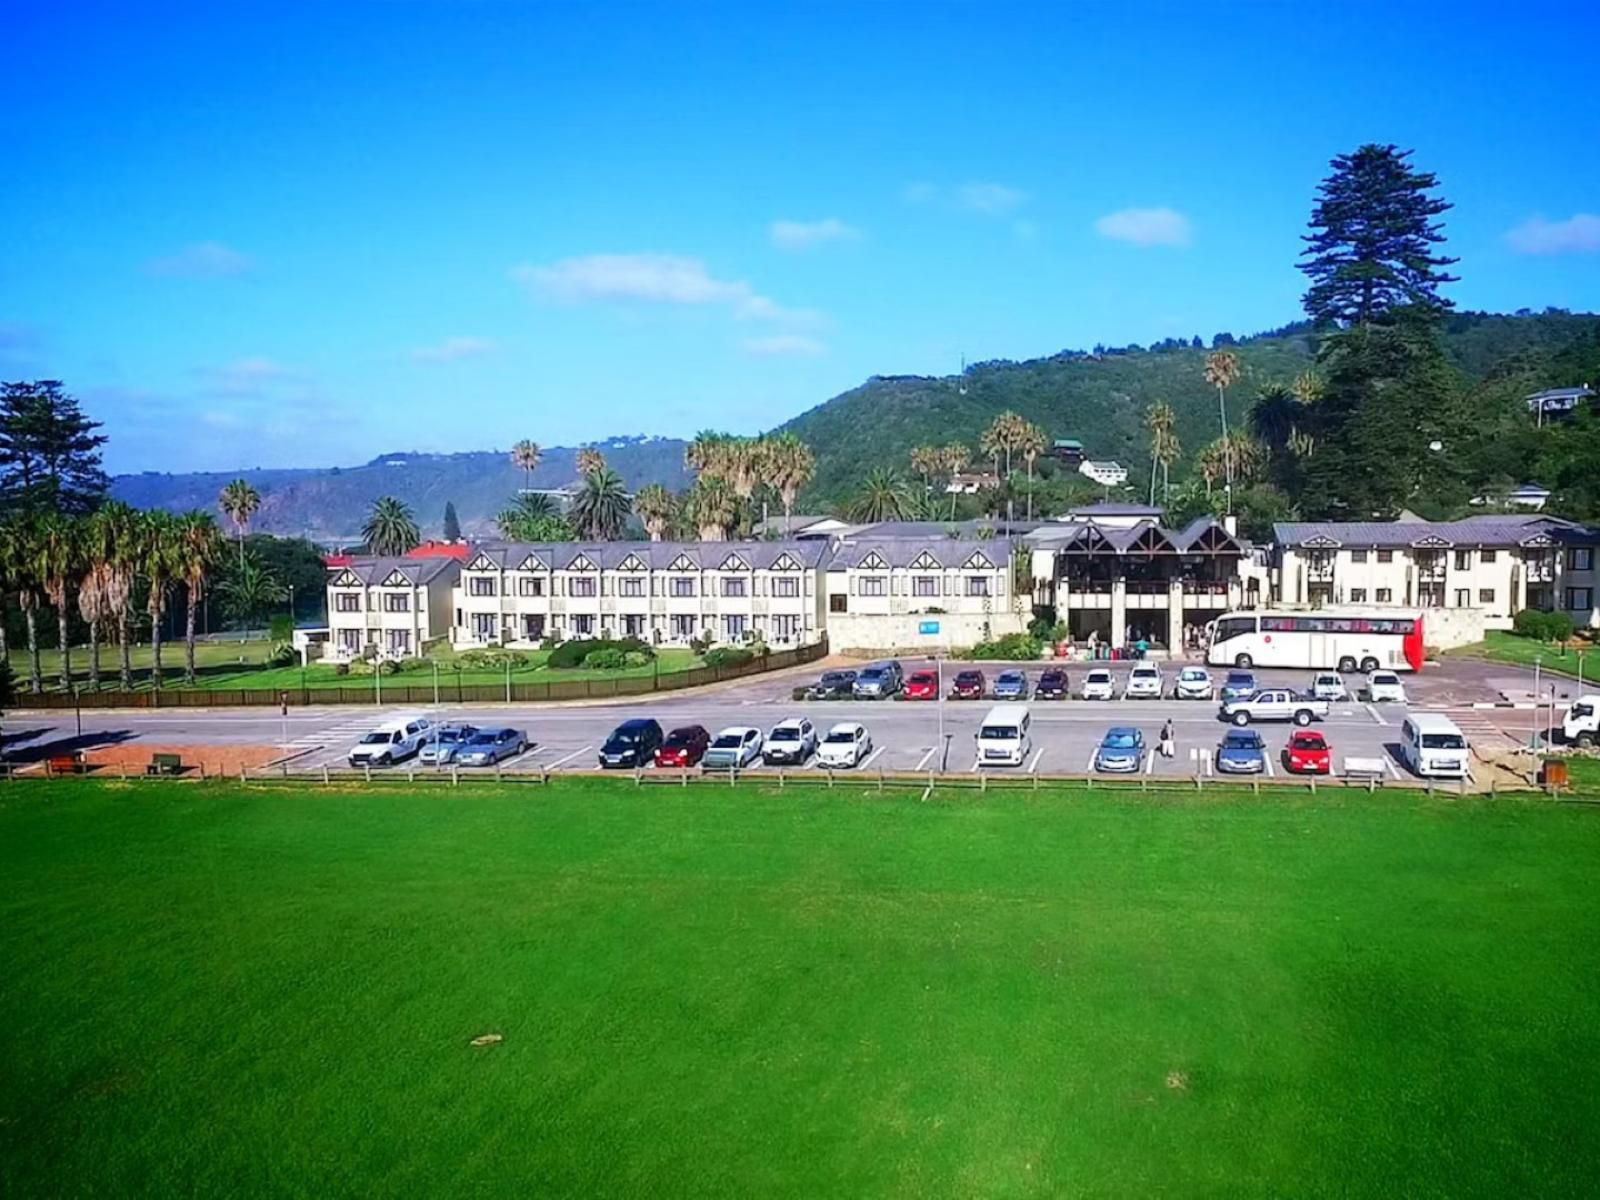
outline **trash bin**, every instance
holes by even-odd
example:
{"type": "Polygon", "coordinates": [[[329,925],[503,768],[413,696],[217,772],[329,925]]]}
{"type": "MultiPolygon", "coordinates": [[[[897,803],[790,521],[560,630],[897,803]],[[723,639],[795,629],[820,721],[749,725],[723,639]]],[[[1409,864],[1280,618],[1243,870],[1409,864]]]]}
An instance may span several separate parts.
{"type": "Polygon", "coordinates": [[[1569,786],[1569,770],[1567,761],[1563,759],[1549,759],[1544,762],[1541,774],[1541,781],[1544,786],[1552,788],[1565,788],[1569,786]]]}

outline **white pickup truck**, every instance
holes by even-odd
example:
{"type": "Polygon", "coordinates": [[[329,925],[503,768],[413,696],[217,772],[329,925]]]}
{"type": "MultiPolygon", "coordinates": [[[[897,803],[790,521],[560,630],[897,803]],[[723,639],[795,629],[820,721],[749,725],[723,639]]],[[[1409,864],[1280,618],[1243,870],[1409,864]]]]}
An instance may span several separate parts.
{"type": "Polygon", "coordinates": [[[1600,738],[1600,695],[1584,694],[1571,704],[1563,716],[1561,730],[1564,740],[1569,744],[1574,744],[1584,749],[1591,748],[1600,738]]]}
{"type": "Polygon", "coordinates": [[[1326,718],[1329,711],[1329,702],[1298,694],[1288,689],[1262,689],[1247,697],[1225,702],[1221,705],[1221,713],[1224,719],[1238,726],[1244,726],[1256,721],[1290,721],[1299,726],[1309,725],[1312,721],[1326,718]]]}

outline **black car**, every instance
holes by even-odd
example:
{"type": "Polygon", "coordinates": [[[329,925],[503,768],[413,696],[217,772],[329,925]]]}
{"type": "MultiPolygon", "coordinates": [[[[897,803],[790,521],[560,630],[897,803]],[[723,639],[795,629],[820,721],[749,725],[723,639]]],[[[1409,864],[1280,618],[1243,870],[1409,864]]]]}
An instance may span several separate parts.
{"type": "Polygon", "coordinates": [[[641,718],[629,720],[618,726],[609,736],[599,751],[598,762],[602,768],[627,768],[643,766],[651,762],[656,751],[663,741],[663,731],[655,719],[641,718]]]}
{"type": "Polygon", "coordinates": [[[1035,697],[1039,699],[1064,699],[1068,696],[1069,686],[1066,672],[1058,669],[1048,669],[1040,675],[1035,688],[1035,697]]]}
{"type": "Polygon", "coordinates": [[[847,699],[852,697],[857,674],[854,670],[826,671],[811,690],[812,699],[847,699]]]}

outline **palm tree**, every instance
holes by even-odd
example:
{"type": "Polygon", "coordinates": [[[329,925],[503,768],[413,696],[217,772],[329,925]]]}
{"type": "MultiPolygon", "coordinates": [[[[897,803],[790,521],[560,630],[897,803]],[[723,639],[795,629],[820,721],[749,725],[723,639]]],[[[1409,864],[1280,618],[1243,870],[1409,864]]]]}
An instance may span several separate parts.
{"type": "Polygon", "coordinates": [[[939,448],[932,446],[916,446],[910,452],[909,459],[913,471],[923,479],[925,490],[932,491],[933,477],[939,470],[942,462],[942,454],[939,448]]]}
{"type": "Polygon", "coordinates": [[[15,522],[8,522],[0,528],[0,662],[9,663],[9,636],[7,630],[8,604],[10,595],[16,588],[16,583],[21,568],[20,543],[14,531],[16,527],[15,522]]]}
{"type": "Polygon", "coordinates": [[[229,573],[221,582],[218,589],[225,609],[235,618],[247,623],[287,598],[287,590],[272,571],[253,554],[247,554],[236,570],[229,573]]]}
{"type": "Polygon", "coordinates": [[[509,506],[496,516],[496,523],[502,536],[511,540],[529,541],[534,539],[529,537],[526,531],[531,524],[555,516],[555,509],[549,497],[544,494],[524,491],[513,498],[509,506]]]}
{"type": "Polygon", "coordinates": [[[650,540],[660,542],[676,520],[678,511],[678,500],[664,487],[656,482],[640,489],[634,499],[633,506],[645,527],[650,540]]]}
{"type": "Polygon", "coordinates": [[[223,488],[219,496],[219,508],[233,523],[236,529],[241,560],[244,554],[244,538],[253,515],[258,511],[261,502],[259,494],[247,481],[241,478],[231,482],[223,488]]]}
{"type": "Polygon", "coordinates": [[[91,691],[98,691],[101,683],[100,658],[101,626],[107,615],[104,570],[91,555],[87,539],[93,536],[94,517],[90,516],[86,529],[85,560],[86,572],[79,586],[77,599],[80,616],[89,628],[89,653],[88,686],[91,691]]]}
{"type": "Polygon", "coordinates": [[[1262,443],[1255,438],[1236,434],[1216,439],[1202,450],[1197,462],[1209,496],[1216,482],[1226,480],[1249,481],[1259,476],[1268,461],[1268,453],[1262,443]]]}
{"type": "Polygon", "coordinates": [[[701,430],[685,449],[684,460],[686,467],[699,475],[718,474],[721,469],[724,449],[730,440],[729,435],[713,430],[701,430]]]}
{"type": "Polygon", "coordinates": [[[61,690],[70,692],[72,685],[69,621],[70,614],[69,591],[73,580],[79,573],[81,560],[80,530],[72,519],[55,512],[43,515],[34,527],[31,545],[33,564],[32,572],[57,616],[61,690]]]}
{"type": "Polygon", "coordinates": [[[147,611],[151,624],[152,669],[151,676],[152,688],[158,691],[162,685],[162,644],[163,622],[170,587],[183,568],[177,519],[166,511],[154,510],[142,514],[140,571],[147,583],[147,611]]]}
{"type": "Polygon", "coordinates": [[[11,563],[11,582],[17,593],[19,606],[24,616],[30,666],[29,691],[36,694],[43,690],[41,662],[37,628],[39,536],[38,519],[23,518],[13,522],[6,532],[11,563]]]}
{"type": "Polygon", "coordinates": [[[710,473],[702,473],[690,490],[685,505],[685,516],[692,524],[700,541],[724,541],[737,515],[738,501],[730,485],[721,476],[710,473]]]}
{"type": "Polygon", "coordinates": [[[1282,453],[1287,446],[1291,436],[1304,416],[1304,406],[1291,388],[1279,383],[1265,385],[1259,392],[1247,417],[1251,433],[1275,453],[1282,453]]]}
{"type": "Polygon", "coordinates": [[[740,502],[740,527],[747,531],[752,512],[751,502],[755,489],[761,480],[763,453],[758,441],[747,438],[735,438],[726,440],[721,449],[717,471],[725,477],[740,502]]]}
{"type": "Polygon", "coordinates": [[[576,456],[576,467],[581,477],[586,478],[591,476],[605,468],[606,464],[603,454],[598,450],[591,447],[583,447],[578,450],[576,456]]]}
{"type": "Polygon", "coordinates": [[[176,548],[180,574],[185,584],[186,616],[185,639],[185,682],[192,685],[196,682],[196,618],[199,605],[204,596],[209,577],[217,563],[221,546],[220,532],[210,515],[199,511],[191,511],[181,516],[175,524],[176,548]]]}
{"type": "Polygon", "coordinates": [[[889,467],[878,467],[868,473],[859,492],[850,505],[850,515],[857,522],[868,523],[904,519],[911,506],[911,497],[903,478],[889,467]]]}
{"type": "Polygon", "coordinates": [[[1152,405],[1147,414],[1146,424],[1151,434],[1152,469],[1151,474],[1150,503],[1154,504],[1156,471],[1159,466],[1162,476],[1162,495],[1164,506],[1170,493],[1170,466],[1179,458],[1180,446],[1176,433],[1176,415],[1170,403],[1163,400],[1152,405]]]}
{"type": "Polygon", "coordinates": [[[416,547],[420,540],[420,533],[412,512],[403,502],[393,496],[384,496],[375,502],[361,531],[370,553],[382,557],[394,557],[402,555],[416,547]]]}
{"type": "MultiPolygon", "coordinates": [[[[1237,355],[1227,350],[1218,350],[1206,355],[1204,373],[1207,383],[1217,389],[1219,398],[1219,411],[1222,440],[1228,439],[1228,428],[1226,408],[1226,391],[1240,376],[1240,364],[1237,355]]],[[[1226,487],[1231,498],[1232,479],[1231,468],[1231,456],[1224,456],[1226,487]]]]}
{"type": "Polygon", "coordinates": [[[619,537],[631,512],[632,505],[621,478],[613,469],[602,466],[585,476],[583,486],[572,505],[572,516],[582,536],[609,541],[619,537]]]}
{"type": "Polygon", "coordinates": [[[1017,434],[1017,447],[1023,456],[1026,464],[1028,488],[1027,502],[1027,518],[1030,522],[1033,518],[1033,473],[1036,460],[1046,447],[1046,437],[1043,429],[1031,422],[1021,421],[1017,434]]]}
{"type": "Polygon", "coordinates": [[[1307,370],[1296,377],[1290,389],[1297,400],[1303,405],[1310,406],[1318,402],[1323,396],[1325,389],[1324,381],[1316,372],[1307,370]]]}
{"type": "Polygon", "coordinates": [[[510,462],[524,472],[524,492],[531,490],[531,475],[542,459],[542,448],[535,442],[524,438],[515,443],[510,452],[510,462]]]}
{"type": "MultiPolygon", "coordinates": [[[[943,448],[941,452],[943,466],[947,473],[953,477],[966,469],[971,460],[970,450],[964,444],[952,443],[943,448]]],[[[951,520],[955,520],[958,492],[951,490],[951,520]]]]}
{"type": "Polygon", "coordinates": [[[106,501],[91,517],[86,531],[85,554],[93,584],[90,610],[83,614],[90,622],[91,684],[99,686],[99,623],[114,621],[120,660],[120,685],[124,691],[132,688],[131,647],[129,620],[133,587],[142,551],[140,513],[121,501],[106,501]]]}
{"type": "Polygon", "coordinates": [[[810,447],[793,433],[785,432],[772,440],[770,451],[770,482],[777,491],[785,512],[785,531],[789,532],[794,504],[799,492],[815,477],[816,459],[810,447]]]}

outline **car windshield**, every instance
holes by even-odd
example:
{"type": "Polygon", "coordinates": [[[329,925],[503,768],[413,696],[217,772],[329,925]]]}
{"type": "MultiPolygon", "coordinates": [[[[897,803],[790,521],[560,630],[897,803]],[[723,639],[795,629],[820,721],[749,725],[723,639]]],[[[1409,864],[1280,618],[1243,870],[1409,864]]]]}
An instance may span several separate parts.
{"type": "Polygon", "coordinates": [[[1059,683],[1064,677],[1060,671],[1047,671],[1042,674],[1040,678],[1040,682],[1059,683]]]}
{"type": "Polygon", "coordinates": [[[1372,675],[1372,683],[1376,685],[1387,686],[1397,685],[1399,682],[1398,677],[1392,674],[1382,673],[1372,675]]]}
{"type": "Polygon", "coordinates": [[[438,731],[438,741],[443,742],[456,742],[465,740],[477,731],[470,729],[461,729],[445,728],[438,731]]]}
{"type": "Polygon", "coordinates": [[[1247,673],[1230,673],[1227,678],[1227,685],[1237,687],[1254,687],[1254,680],[1253,676],[1247,673]]]}
{"type": "Polygon", "coordinates": [[[1423,734],[1421,740],[1421,744],[1424,749],[1463,750],[1467,748],[1464,738],[1458,734],[1423,734]]]}
{"type": "Polygon", "coordinates": [[[861,672],[857,677],[858,681],[877,681],[884,677],[886,673],[884,670],[876,668],[870,668],[861,672]]]}
{"type": "Polygon", "coordinates": [[[994,740],[1011,741],[1018,739],[1018,731],[1015,726],[999,725],[984,725],[980,730],[980,738],[987,740],[994,740]]]}
{"type": "Polygon", "coordinates": [[[935,677],[932,673],[926,672],[919,672],[911,675],[911,681],[919,683],[934,683],[935,677]]]}
{"type": "Polygon", "coordinates": [[[481,732],[473,736],[468,743],[470,745],[492,745],[496,739],[496,735],[491,732],[481,732]]]}
{"type": "Polygon", "coordinates": [[[1253,733],[1244,732],[1226,734],[1224,745],[1229,749],[1259,749],[1263,744],[1259,735],[1253,733]]]}
{"type": "Polygon", "coordinates": [[[1156,667],[1150,665],[1144,666],[1135,666],[1132,673],[1136,676],[1153,676],[1159,673],[1156,667]]]}
{"type": "Polygon", "coordinates": [[[772,730],[767,740],[775,742],[780,741],[797,741],[800,737],[799,729],[795,727],[779,726],[772,730]]]}
{"type": "Polygon", "coordinates": [[[963,684],[975,684],[980,680],[981,676],[975,672],[961,672],[957,678],[957,682],[963,684]]]}
{"type": "Polygon", "coordinates": [[[825,740],[829,743],[838,744],[847,744],[855,741],[856,736],[853,730],[835,730],[829,732],[825,740]]]}
{"type": "Polygon", "coordinates": [[[391,740],[391,734],[387,732],[375,732],[365,735],[361,740],[361,744],[388,744],[391,740]]]}
{"type": "Polygon", "coordinates": [[[718,736],[713,744],[714,748],[727,749],[740,747],[742,740],[742,735],[738,733],[726,733],[718,736]]]}
{"type": "Polygon", "coordinates": [[[1109,672],[1104,670],[1096,670],[1090,672],[1086,682],[1099,684],[1110,683],[1111,679],[1109,672]]]}
{"type": "Polygon", "coordinates": [[[835,685],[849,681],[852,677],[845,673],[833,672],[831,673],[825,673],[821,678],[820,682],[824,685],[835,685]]]}
{"type": "Polygon", "coordinates": [[[1107,734],[1102,744],[1105,749],[1134,749],[1138,743],[1138,735],[1130,731],[1113,731],[1107,734]]]}
{"type": "Polygon", "coordinates": [[[1318,750],[1326,748],[1324,738],[1318,734],[1297,734],[1292,740],[1292,748],[1304,750],[1318,750]]]}
{"type": "Polygon", "coordinates": [[[1569,716],[1576,718],[1585,718],[1593,715],[1594,711],[1593,705],[1585,703],[1574,703],[1569,710],[1569,716]]]}
{"type": "Polygon", "coordinates": [[[1206,676],[1204,671],[1196,668],[1185,668],[1180,674],[1180,678],[1186,681],[1196,682],[1204,680],[1206,676]]]}

